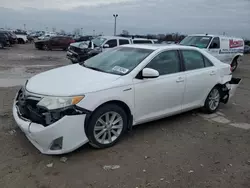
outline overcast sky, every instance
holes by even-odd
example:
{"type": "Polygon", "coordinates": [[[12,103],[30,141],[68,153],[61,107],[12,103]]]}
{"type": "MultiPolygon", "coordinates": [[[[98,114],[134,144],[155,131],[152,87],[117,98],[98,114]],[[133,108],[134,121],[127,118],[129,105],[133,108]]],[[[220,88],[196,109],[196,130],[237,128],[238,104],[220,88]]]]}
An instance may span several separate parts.
{"type": "Polygon", "coordinates": [[[103,33],[107,35],[113,34],[114,22],[113,13],[119,14],[117,21],[117,33],[119,33],[124,29],[133,34],[145,34],[154,33],[152,34],[178,32],[186,34],[197,33],[206,33],[221,34],[224,32],[229,35],[240,36],[250,38],[250,0],[0,0],[0,27],[23,28],[25,23],[27,29],[36,29],[43,30],[47,27],[51,30],[54,26],[59,32],[60,28],[70,32],[75,28],[83,28],[84,33],[88,34],[92,34],[94,29],[96,33],[103,33]]]}

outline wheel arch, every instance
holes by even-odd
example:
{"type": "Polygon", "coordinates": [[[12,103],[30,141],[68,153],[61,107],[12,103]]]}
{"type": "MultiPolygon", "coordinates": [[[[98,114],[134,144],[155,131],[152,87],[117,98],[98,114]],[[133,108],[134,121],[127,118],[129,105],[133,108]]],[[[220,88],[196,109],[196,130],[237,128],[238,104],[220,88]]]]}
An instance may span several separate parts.
{"type": "Polygon", "coordinates": [[[239,54],[239,53],[235,55],[232,59],[230,63],[230,66],[236,58],[237,60],[238,58],[243,56],[243,54],[239,54]]]}
{"type": "Polygon", "coordinates": [[[128,118],[128,129],[129,131],[132,127],[133,121],[133,117],[132,112],[130,108],[124,101],[118,100],[109,100],[111,101],[107,101],[101,104],[94,109],[91,113],[87,115],[85,120],[84,127],[85,131],[86,131],[88,124],[88,123],[91,118],[93,113],[100,108],[108,104],[114,104],[124,109],[125,112],[128,118]]]}

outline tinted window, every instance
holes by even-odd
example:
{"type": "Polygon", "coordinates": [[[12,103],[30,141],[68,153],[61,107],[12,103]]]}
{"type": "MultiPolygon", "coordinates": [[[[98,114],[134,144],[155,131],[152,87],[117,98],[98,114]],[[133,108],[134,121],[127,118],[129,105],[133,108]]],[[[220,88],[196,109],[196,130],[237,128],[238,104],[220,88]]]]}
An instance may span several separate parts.
{"type": "Polygon", "coordinates": [[[220,41],[219,37],[215,37],[212,41],[209,48],[212,49],[219,49],[220,47],[220,41]]]}
{"type": "Polygon", "coordinates": [[[129,40],[121,39],[119,39],[119,45],[129,44],[129,40]]]}
{"type": "Polygon", "coordinates": [[[151,44],[153,43],[149,40],[133,40],[133,43],[136,44],[151,44]]]}
{"type": "Polygon", "coordinates": [[[204,58],[205,67],[209,67],[213,66],[212,62],[205,57],[204,58]]]}
{"type": "Polygon", "coordinates": [[[161,76],[162,75],[169,74],[179,72],[180,70],[180,64],[179,57],[177,51],[165,51],[167,52],[163,52],[158,55],[145,67],[150,68],[157,70],[161,76]]]}
{"type": "Polygon", "coordinates": [[[115,39],[111,39],[113,40],[109,40],[105,43],[109,45],[109,48],[112,48],[117,46],[117,40],[115,39]]]}
{"type": "Polygon", "coordinates": [[[188,50],[183,50],[182,52],[185,66],[186,70],[192,70],[197,69],[204,68],[204,62],[203,57],[198,51],[188,50]]]}

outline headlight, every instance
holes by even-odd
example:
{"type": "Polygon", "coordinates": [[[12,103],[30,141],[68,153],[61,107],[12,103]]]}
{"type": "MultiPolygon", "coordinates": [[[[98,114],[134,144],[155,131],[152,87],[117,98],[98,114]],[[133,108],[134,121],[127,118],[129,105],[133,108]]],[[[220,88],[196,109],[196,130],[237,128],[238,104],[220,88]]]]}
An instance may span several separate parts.
{"type": "Polygon", "coordinates": [[[40,99],[39,103],[36,105],[44,107],[50,110],[59,109],[59,108],[63,108],[74,105],[80,102],[84,97],[85,96],[75,96],[73,97],[44,97],[41,101],[40,99]]]}

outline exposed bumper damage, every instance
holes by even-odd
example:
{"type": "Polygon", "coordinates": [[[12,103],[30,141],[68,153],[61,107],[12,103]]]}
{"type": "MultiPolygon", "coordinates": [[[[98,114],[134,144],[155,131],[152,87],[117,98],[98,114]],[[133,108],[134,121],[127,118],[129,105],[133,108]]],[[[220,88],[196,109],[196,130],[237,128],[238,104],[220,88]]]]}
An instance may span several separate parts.
{"type": "Polygon", "coordinates": [[[230,81],[224,84],[222,88],[222,95],[221,102],[225,103],[226,104],[233,95],[234,97],[235,92],[237,88],[241,82],[242,79],[238,78],[234,78],[234,76],[230,81]]]}
{"type": "Polygon", "coordinates": [[[85,120],[88,115],[89,111],[76,106],[71,107],[57,110],[49,111],[45,109],[41,109],[36,106],[39,100],[39,97],[27,96],[23,99],[22,94],[23,90],[20,90],[17,95],[14,102],[13,109],[13,115],[15,120],[20,128],[25,134],[26,136],[38,150],[45,154],[60,154],[70,152],[88,142],[88,139],[86,135],[84,126],[85,120]]]}

